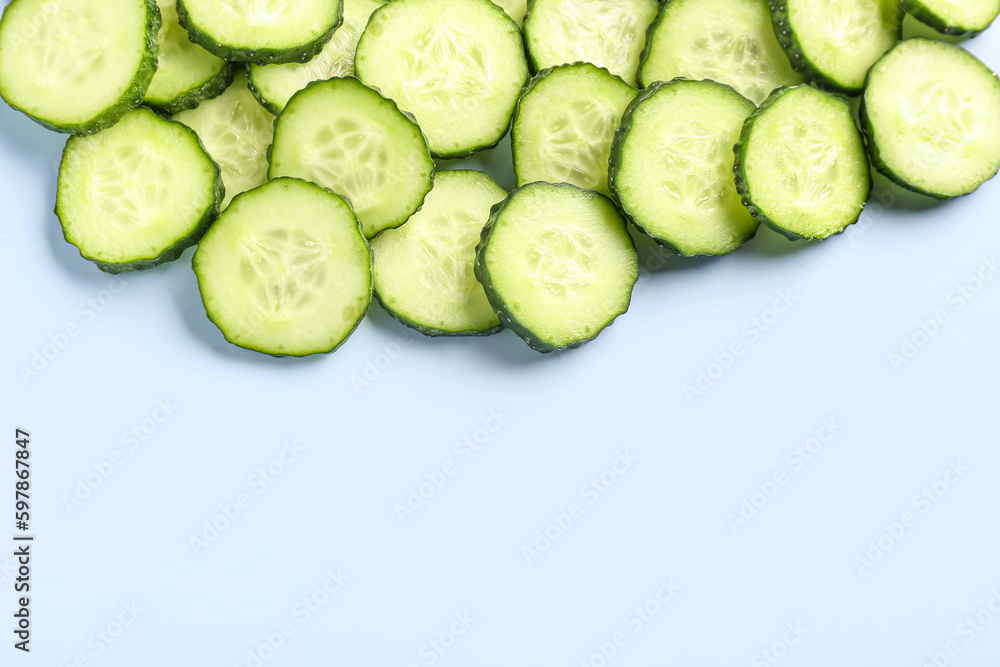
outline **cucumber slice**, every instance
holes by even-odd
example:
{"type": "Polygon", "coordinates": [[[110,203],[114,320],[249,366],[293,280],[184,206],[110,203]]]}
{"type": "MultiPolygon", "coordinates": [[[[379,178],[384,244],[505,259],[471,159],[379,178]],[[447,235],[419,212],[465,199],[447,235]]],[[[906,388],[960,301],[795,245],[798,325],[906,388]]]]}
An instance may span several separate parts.
{"type": "Polygon", "coordinates": [[[741,137],[735,148],[736,185],[745,205],[756,218],[792,239],[823,239],[842,232],[858,220],[872,188],[871,175],[861,136],[851,114],[849,105],[844,100],[806,85],[778,89],[745,121],[741,137]]]}
{"type": "Polygon", "coordinates": [[[236,195],[259,186],[267,181],[268,162],[267,153],[273,138],[275,118],[259,105],[248,89],[245,73],[240,69],[229,88],[220,96],[202,103],[197,108],[179,113],[174,118],[195,130],[212,158],[220,165],[226,190],[223,208],[227,207],[236,195]]]}
{"type": "Polygon", "coordinates": [[[195,254],[193,264],[208,317],[233,345],[275,356],[303,356],[334,351],[355,329],[370,306],[372,290],[371,255],[349,204],[335,194],[304,181],[282,177],[237,197],[207,234],[195,254]]]}
{"type": "Polygon", "coordinates": [[[872,163],[879,171],[906,188],[937,198],[951,198],[969,194],[996,175],[1000,166],[1000,82],[996,74],[969,52],[958,46],[921,38],[903,41],[876,63],[872,70],[862,99],[861,118],[872,163]]]}
{"type": "Polygon", "coordinates": [[[735,92],[731,87],[714,82],[679,79],[669,83],[658,82],[643,91],[629,107],[616,134],[611,155],[610,184],[624,211],[637,227],[660,243],[683,255],[725,255],[738,249],[756,233],[759,223],[742,204],[733,180],[732,157],[745,120],[755,109],[753,103],[735,92]]]}
{"type": "Polygon", "coordinates": [[[153,0],[15,0],[5,8],[0,25],[0,94],[9,105],[21,111],[43,126],[56,131],[81,135],[93,134],[113,125],[129,111],[141,103],[156,69],[160,15],[153,0]]]}
{"type": "Polygon", "coordinates": [[[495,4],[501,7],[519,26],[523,25],[524,18],[527,11],[527,0],[494,0],[495,4]]]}
{"type": "Polygon", "coordinates": [[[228,61],[251,62],[258,64],[304,62],[315,56],[332,36],[342,20],[342,0],[231,0],[177,0],[177,11],[180,23],[190,33],[190,39],[214,54],[228,61]]]}
{"type": "Polygon", "coordinates": [[[792,67],[774,33],[767,0],[671,0],[662,5],[659,15],[651,28],[638,76],[641,87],[645,87],[656,81],[668,81],[680,77],[694,80],[709,79],[729,85],[742,95],[759,105],[775,88],[799,83],[804,79],[792,67]]]}
{"type": "Polygon", "coordinates": [[[903,0],[903,9],[915,18],[941,33],[959,36],[973,36],[988,28],[1000,13],[1000,0],[903,0]]]}
{"type": "Polygon", "coordinates": [[[248,69],[250,88],[262,105],[276,115],[281,112],[293,94],[313,81],[354,75],[354,58],[358,42],[372,12],[384,4],[384,0],[344,0],[343,22],[320,53],[308,62],[263,66],[251,64],[248,69]]]}
{"type": "Polygon", "coordinates": [[[351,201],[367,237],[371,238],[383,230],[400,226],[417,210],[432,185],[434,166],[424,138],[415,122],[398,110],[395,103],[353,78],[336,78],[326,81],[314,82],[293,96],[275,124],[274,142],[271,153],[270,177],[291,176],[311,181],[345,196],[351,201]]]}
{"type": "Polygon", "coordinates": [[[608,163],[612,139],[626,108],[638,91],[607,70],[588,63],[577,63],[544,70],[532,79],[519,100],[512,127],[512,147],[515,172],[519,186],[536,181],[565,182],[608,195],[608,163]]]}
{"type": "Polygon", "coordinates": [[[606,69],[634,85],[648,27],[657,15],[658,5],[657,0],[617,0],[610,2],[603,0],[534,0],[524,22],[525,40],[533,69],[537,70],[584,60],[606,69]]]}
{"type": "Polygon", "coordinates": [[[619,316],[628,310],[634,285],[638,277],[638,261],[634,244],[623,219],[611,201],[602,195],[570,185],[535,182],[514,191],[500,204],[494,207],[477,249],[475,272],[500,320],[536,350],[544,353],[581,345],[593,339],[619,316]]]}
{"type": "Polygon", "coordinates": [[[878,59],[901,39],[903,13],[899,0],[840,0],[834,3],[827,0],[770,0],[770,6],[774,30],[793,67],[822,88],[851,95],[858,95],[863,88],[867,72],[878,59]]]}
{"type": "Polygon", "coordinates": [[[359,78],[399,104],[400,108],[414,115],[427,139],[431,152],[437,157],[465,157],[478,150],[495,146],[508,130],[516,101],[528,75],[520,31],[517,26],[499,7],[488,0],[394,0],[373,13],[358,45],[355,66],[359,78]]]}
{"type": "Polygon", "coordinates": [[[149,109],[140,108],[126,114],[114,127],[93,136],[70,138],[65,147],[59,172],[56,211],[68,242],[78,247],[82,256],[96,263],[101,270],[110,273],[146,269],[177,258],[188,247],[198,242],[218,212],[224,191],[218,168],[203,149],[196,134],[184,125],[161,118],[149,109]]]}
{"type": "Polygon", "coordinates": [[[474,273],[476,244],[490,215],[491,207],[504,199],[508,193],[481,171],[443,171],[437,173],[433,187],[420,210],[401,227],[386,231],[371,241],[374,267],[375,293],[383,307],[400,322],[430,336],[486,335],[500,331],[501,325],[474,273]]]}
{"type": "Polygon", "coordinates": [[[162,20],[158,38],[159,45],[158,64],[156,72],[145,95],[145,104],[167,115],[172,115],[184,110],[194,108],[202,101],[213,98],[223,93],[233,81],[235,71],[233,65],[215,56],[189,40],[187,32],[179,24],[174,0],[156,0],[162,20]]]}

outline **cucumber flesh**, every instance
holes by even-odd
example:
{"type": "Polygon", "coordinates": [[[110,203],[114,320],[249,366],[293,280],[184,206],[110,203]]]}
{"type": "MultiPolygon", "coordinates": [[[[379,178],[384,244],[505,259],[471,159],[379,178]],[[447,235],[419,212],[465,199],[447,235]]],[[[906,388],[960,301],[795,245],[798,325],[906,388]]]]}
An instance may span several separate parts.
{"type": "Polygon", "coordinates": [[[267,151],[272,142],[274,118],[260,106],[247,88],[246,76],[241,68],[230,86],[222,95],[202,103],[197,108],[179,113],[174,118],[195,130],[212,158],[220,165],[227,194],[222,208],[226,208],[236,195],[259,186],[267,181],[268,162],[267,151]]]}
{"type": "Polygon", "coordinates": [[[217,167],[205,152],[194,132],[182,124],[163,119],[148,109],[140,108],[126,115],[113,127],[93,136],[72,138],[67,142],[59,172],[56,211],[68,241],[79,248],[82,256],[95,262],[103,270],[111,273],[148,268],[177,258],[183,250],[199,240],[217,213],[223,190],[217,167]]]}
{"type": "Polygon", "coordinates": [[[237,197],[204,238],[194,256],[193,265],[207,314],[230,342],[241,347],[276,356],[302,356],[333,351],[350,335],[364,316],[371,302],[372,280],[370,252],[352,210],[343,199],[326,190],[297,179],[280,178],[237,197]]]}
{"type": "Polygon", "coordinates": [[[358,41],[367,24],[371,13],[384,4],[384,0],[344,0],[343,22],[319,54],[307,62],[263,66],[251,64],[248,69],[251,90],[260,102],[274,114],[279,114],[293,94],[313,81],[354,75],[354,60],[358,41]]]}
{"type": "Polygon", "coordinates": [[[499,7],[488,0],[393,0],[373,13],[358,45],[355,64],[358,77],[366,84],[377,89],[415,117],[427,139],[431,152],[437,157],[464,157],[478,150],[496,145],[508,130],[515,105],[528,74],[521,34],[516,24],[499,7]]]}
{"type": "Polygon", "coordinates": [[[941,33],[959,36],[973,36],[988,28],[1000,13],[1000,0],[904,0],[903,5],[905,11],[941,33]]]}
{"type": "Polygon", "coordinates": [[[608,165],[612,139],[626,108],[638,91],[606,70],[587,63],[577,63],[541,71],[529,84],[518,103],[512,127],[512,146],[515,172],[519,186],[535,181],[565,182],[608,195],[608,165]]]}
{"type": "Polygon", "coordinates": [[[494,208],[477,247],[476,274],[501,322],[516,333],[534,349],[543,353],[581,345],[591,340],[628,309],[638,273],[636,250],[623,219],[611,201],[602,195],[570,185],[536,182],[514,191],[500,204],[494,208]]]}
{"type": "Polygon", "coordinates": [[[745,122],[740,140],[736,147],[736,182],[744,204],[761,221],[792,239],[823,239],[841,232],[857,221],[871,191],[871,175],[861,136],[846,101],[806,85],[776,90],[745,122]]]}
{"type": "Polygon", "coordinates": [[[663,4],[652,27],[638,75],[641,87],[645,87],[656,81],[669,81],[679,77],[695,80],[708,79],[729,85],[745,97],[759,105],[775,88],[802,82],[804,78],[793,69],[775,35],[767,0],[672,0],[663,4]]]}
{"type": "Polygon", "coordinates": [[[276,122],[269,174],[271,178],[289,176],[311,181],[345,196],[351,202],[367,236],[372,237],[384,230],[402,225],[419,207],[432,184],[434,165],[419,127],[392,102],[354,78],[337,78],[321,82],[314,82],[293,96],[276,122]]]}
{"type": "Polygon", "coordinates": [[[971,193],[995,175],[1000,167],[1000,82],[997,75],[970,53],[958,46],[915,37],[900,43],[872,68],[862,102],[861,116],[872,161],[877,169],[904,187],[938,198],[951,198],[971,193]]]}
{"type": "Polygon", "coordinates": [[[603,0],[534,0],[524,23],[525,40],[535,71],[578,61],[588,62],[607,69],[633,85],[645,42],[647,29],[657,15],[658,3],[654,0],[617,0],[610,2],[603,0]]]}
{"type": "Polygon", "coordinates": [[[527,0],[493,0],[499,6],[520,26],[522,26],[527,9],[527,0]]]}
{"type": "Polygon", "coordinates": [[[157,69],[145,96],[144,103],[168,115],[196,107],[202,101],[218,96],[231,84],[235,72],[233,66],[190,41],[186,30],[179,25],[174,0],[156,0],[161,14],[161,26],[158,37],[159,48],[157,69]]]}
{"type": "Polygon", "coordinates": [[[684,255],[725,255],[737,249],[756,234],[758,222],[742,204],[733,180],[733,149],[740,136],[744,121],[755,109],[754,104],[727,86],[709,81],[676,80],[670,83],[655,83],[644,91],[630,106],[616,135],[612,154],[610,179],[617,199],[636,226],[659,242],[684,255]]]}
{"type": "Polygon", "coordinates": [[[485,335],[498,331],[501,325],[474,273],[476,244],[494,206],[508,195],[488,174],[478,171],[443,171],[437,173],[433,187],[420,210],[399,228],[388,230],[371,241],[374,267],[375,292],[381,303],[395,318],[427,335],[485,335]]]}
{"type": "Polygon", "coordinates": [[[17,0],[6,6],[0,25],[0,93],[6,102],[49,129],[81,135],[91,134],[111,126],[130,110],[141,103],[156,69],[160,15],[153,0],[17,0]]]}

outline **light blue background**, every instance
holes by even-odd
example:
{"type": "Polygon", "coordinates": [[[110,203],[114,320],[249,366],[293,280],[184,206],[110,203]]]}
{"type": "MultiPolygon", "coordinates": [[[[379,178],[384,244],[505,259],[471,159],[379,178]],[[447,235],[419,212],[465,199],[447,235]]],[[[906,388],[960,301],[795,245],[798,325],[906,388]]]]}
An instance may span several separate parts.
{"type": "MultiPolygon", "coordinates": [[[[948,663],[968,667],[1000,665],[1000,613],[969,641],[960,624],[1000,596],[998,398],[1000,278],[989,281],[960,309],[954,291],[1000,254],[1000,178],[972,196],[944,204],[898,195],[891,211],[871,207],[853,231],[820,244],[793,244],[767,230],[731,257],[708,261],[667,258],[661,270],[643,272],[630,310],[592,344],[562,355],[538,356],[509,331],[486,339],[434,340],[410,333],[376,306],[351,339],[333,355],[302,360],[274,359],[233,348],[204,316],[188,254],[116,287],[63,240],[53,209],[57,163],[64,140],[4,106],[0,111],[0,305],[3,311],[0,382],[4,434],[3,497],[12,496],[14,427],[31,430],[33,452],[33,652],[22,656],[7,630],[0,665],[64,666],[78,661],[104,667],[238,666],[285,622],[295,631],[264,665],[430,665],[555,667],[600,664],[600,644],[625,639],[607,664],[624,667],[772,664],[759,653],[773,646],[786,666],[920,666],[952,640],[960,651],[948,663]],[[949,319],[910,362],[894,370],[888,356],[940,309],[949,319]],[[403,522],[395,506],[451,460],[454,474],[403,522]],[[251,501],[207,547],[196,552],[189,541],[242,493],[251,501]],[[735,533],[729,516],[778,473],[788,481],[735,533]],[[18,371],[73,322],[80,330],[38,375],[24,380],[18,371]],[[120,464],[82,504],[67,509],[66,497],[117,450],[120,464]],[[522,552],[573,502],[579,516],[535,559],[522,552]],[[787,454],[816,435],[825,418],[843,427],[800,468],[787,454]],[[320,591],[331,570],[349,579],[304,621],[299,600],[320,591]],[[584,485],[611,465],[620,451],[636,459],[601,495],[584,485]],[[914,499],[958,462],[968,468],[935,504],[914,499]],[[264,489],[256,474],[292,440],[302,449],[264,489]],[[108,646],[97,631],[116,633],[122,605],[138,605],[137,618],[108,646]],[[426,642],[448,641],[456,613],[469,615],[468,628],[441,654],[426,642]],[[736,341],[745,351],[724,373],[710,365],[736,341]],[[684,397],[700,371],[719,376],[699,398],[684,397]],[[870,567],[857,564],[879,537],[891,548],[870,567]],[[898,539],[881,535],[908,511],[915,521],[898,539]],[[783,289],[795,300],[775,321],[768,310],[783,289]],[[663,581],[681,588],[668,603],[650,603],[663,581]],[[153,421],[158,400],[177,405],[161,424],[153,421]],[[633,607],[661,608],[637,628],[633,607]],[[473,456],[460,442],[467,437],[485,442],[473,456]],[[131,451],[130,428],[150,434],[131,451]],[[91,318],[87,299],[107,302],[91,318]],[[751,318],[773,322],[763,332],[751,318]]],[[[996,28],[966,45],[993,68],[1000,66],[1000,34],[996,28]]],[[[8,620],[15,606],[10,558],[0,555],[0,610],[8,620]]],[[[509,165],[506,142],[484,162],[503,180],[509,165]]],[[[9,499],[0,522],[0,546],[14,533],[9,499]]],[[[643,266],[656,267],[657,255],[644,243],[643,266]]],[[[878,179],[879,197],[894,192],[878,179]]]]}

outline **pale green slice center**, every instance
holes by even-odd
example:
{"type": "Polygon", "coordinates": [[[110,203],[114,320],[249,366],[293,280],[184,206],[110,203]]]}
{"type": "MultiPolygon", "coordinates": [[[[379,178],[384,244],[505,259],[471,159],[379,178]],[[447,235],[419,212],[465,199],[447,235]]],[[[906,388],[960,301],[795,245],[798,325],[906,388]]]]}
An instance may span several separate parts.
{"type": "Polygon", "coordinates": [[[552,119],[551,124],[542,134],[540,154],[544,162],[549,165],[547,171],[550,178],[557,182],[568,182],[590,189],[606,192],[609,156],[612,136],[620,120],[620,111],[601,100],[596,99],[571,103],[552,119]]]}
{"type": "Polygon", "coordinates": [[[408,74],[401,83],[404,94],[409,99],[420,100],[421,104],[453,110],[469,110],[479,103],[481,98],[489,95],[493,78],[488,58],[482,45],[475,40],[473,36],[461,30],[454,24],[440,22],[417,34],[410,44],[406,45],[402,55],[408,74]]]}
{"type": "Polygon", "coordinates": [[[121,234],[135,234],[135,227],[144,228],[163,217],[163,206],[171,204],[171,193],[176,185],[171,162],[150,142],[135,144],[122,144],[101,156],[95,165],[88,190],[96,211],[121,234]]]}
{"type": "Polygon", "coordinates": [[[321,299],[317,297],[329,284],[328,268],[334,251],[302,227],[275,226],[250,233],[239,240],[239,251],[242,255],[241,276],[248,289],[248,300],[261,316],[272,322],[284,322],[308,315],[321,299]]]}

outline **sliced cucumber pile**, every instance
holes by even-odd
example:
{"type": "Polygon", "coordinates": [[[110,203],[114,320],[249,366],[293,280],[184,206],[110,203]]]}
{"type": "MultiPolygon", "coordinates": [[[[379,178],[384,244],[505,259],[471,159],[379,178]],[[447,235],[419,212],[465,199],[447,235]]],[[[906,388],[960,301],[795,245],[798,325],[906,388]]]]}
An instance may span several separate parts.
{"type": "Polygon", "coordinates": [[[371,241],[376,296],[387,311],[404,324],[430,336],[483,335],[497,332],[501,325],[474,273],[476,246],[492,207],[506,197],[507,193],[488,175],[479,171],[441,171],[436,176],[434,185],[421,208],[402,227],[386,231],[371,241]]]}
{"type": "Polygon", "coordinates": [[[577,63],[544,70],[532,79],[519,100],[512,127],[512,144],[514,168],[519,187],[534,181],[565,182],[608,195],[608,165],[612,139],[626,108],[638,92],[620,78],[603,69],[588,63],[577,63]]]}
{"type": "Polygon", "coordinates": [[[903,0],[904,10],[915,18],[942,33],[959,36],[973,36],[988,28],[1000,13],[1000,0],[903,0]]]}
{"type": "Polygon", "coordinates": [[[823,239],[842,232],[858,220],[871,191],[872,181],[862,139],[846,101],[806,85],[778,89],[745,121],[741,137],[735,148],[736,184],[745,205],[761,221],[793,239],[823,239]]]}
{"type": "Polygon", "coordinates": [[[369,308],[372,292],[371,255],[351,207],[342,198],[326,190],[297,179],[279,178],[237,197],[205,237],[194,256],[193,264],[206,312],[230,342],[241,347],[276,356],[302,356],[333,351],[353,332],[369,308]]]}
{"type": "Polygon", "coordinates": [[[343,0],[343,22],[319,54],[307,62],[265,66],[250,64],[248,70],[251,90],[264,107],[275,114],[280,113],[292,95],[313,81],[354,75],[354,62],[357,45],[372,12],[384,4],[385,0],[343,0]]]}
{"type": "Polygon", "coordinates": [[[671,0],[663,4],[650,32],[638,75],[640,86],[645,87],[657,81],[668,81],[680,77],[696,80],[708,79],[729,85],[756,104],[760,104],[774,89],[802,82],[802,76],[794,71],[775,35],[767,0],[671,0]]]}
{"type": "Polygon", "coordinates": [[[952,198],[968,194],[996,175],[1000,166],[1000,79],[973,55],[957,46],[921,38],[915,38],[900,43],[873,66],[863,97],[861,116],[872,164],[885,175],[907,188],[938,198],[952,198]]]}
{"type": "Polygon", "coordinates": [[[418,209],[432,185],[434,165],[419,126],[396,108],[395,103],[353,78],[340,78],[311,84],[294,95],[276,122],[269,177],[291,176],[308,180],[343,194],[351,202],[367,236],[371,237],[386,229],[400,226],[418,209]]]}
{"type": "Polygon", "coordinates": [[[82,256],[94,262],[104,271],[111,273],[149,268],[177,258],[184,249],[198,242],[218,212],[223,193],[223,186],[217,167],[203,149],[195,133],[182,124],[163,119],[148,109],[138,109],[129,113],[112,128],[93,136],[73,137],[67,142],[59,172],[56,211],[67,241],[78,247],[82,256]]]}
{"type": "Polygon", "coordinates": [[[636,226],[662,244],[684,255],[725,255],[737,249],[756,234],[758,223],[742,203],[734,182],[731,157],[745,120],[755,109],[754,104],[729,87],[715,82],[678,79],[669,83],[656,83],[645,90],[629,107],[616,135],[611,159],[610,182],[616,198],[636,226]]]}
{"type": "Polygon", "coordinates": [[[657,0],[617,0],[610,2],[603,0],[532,0],[529,13],[524,21],[525,40],[533,68],[539,70],[577,61],[589,62],[610,71],[630,84],[634,83],[648,28],[657,14],[658,6],[657,0]]]}
{"type": "Polygon", "coordinates": [[[497,5],[504,9],[507,14],[520,26],[523,24],[524,19],[527,9],[528,0],[494,0],[497,5]]]}
{"type": "Polygon", "coordinates": [[[49,129],[81,135],[91,134],[111,126],[142,101],[156,70],[160,14],[153,0],[15,0],[5,8],[0,25],[0,94],[7,103],[49,129]]]}
{"type": "Polygon", "coordinates": [[[475,271],[497,316],[536,351],[547,352],[578,346],[593,339],[619,316],[628,310],[634,285],[638,277],[638,262],[635,247],[623,219],[611,201],[602,195],[567,184],[536,182],[514,191],[494,209],[477,248],[475,271]]]}
{"type": "Polygon", "coordinates": [[[837,2],[826,0],[769,0],[775,32],[793,67],[804,74],[809,80],[827,89],[852,95],[860,94],[868,71],[875,62],[901,39],[903,12],[899,0],[841,0],[837,2]]]}

